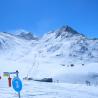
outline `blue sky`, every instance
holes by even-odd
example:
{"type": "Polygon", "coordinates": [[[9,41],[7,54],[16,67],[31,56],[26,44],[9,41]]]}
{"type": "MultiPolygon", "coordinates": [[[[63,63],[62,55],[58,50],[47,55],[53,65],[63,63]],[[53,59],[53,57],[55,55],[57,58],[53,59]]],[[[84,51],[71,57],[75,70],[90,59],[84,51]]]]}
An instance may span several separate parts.
{"type": "Polygon", "coordinates": [[[39,36],[43,35],[45,33],[51,30],[54,30],[64,25],[68,25],[72,27],[78,31],[84,34],[89,37],[97,37],[98,39],[98,0],[0,0],[0,31],[12,31],[22,29],[26,29],[24,30],[30,31],[39,36]]]}

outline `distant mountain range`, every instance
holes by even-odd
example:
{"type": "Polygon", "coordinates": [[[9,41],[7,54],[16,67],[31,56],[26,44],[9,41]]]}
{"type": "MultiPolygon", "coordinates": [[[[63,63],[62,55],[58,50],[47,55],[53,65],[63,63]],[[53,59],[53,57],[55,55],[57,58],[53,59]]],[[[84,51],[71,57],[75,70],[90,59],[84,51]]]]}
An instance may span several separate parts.
{"type": "MultiPolygon", "coordinates": [[[[32,47],[33,50],[33,47],[36,48],[36,51],[43,55],[48,56],[49,53],[51,56],[60,57],[67,57],[78,60],[83,60],[87,61],[89,60],[93,62],[98,61],[97,58],[98,60],[98,40],[96,39],[89,39],[82,34],[78,33],[77,31],[70,27],[66,25],[67,26],[64,26],[57,30],[50,32],[46,33],[43,37],[39,39],[39,38],[33,36],[33,34],[29,32],[21,32],[16,35],[12,34],[6,33],[1,32],[0,35],[0,49],[1,53],[3,51],[9,50],[9,51],[14,48],[20,47],[24,47],[24,45],[21,43],[25,40],[26,41],[25,45],[28,43],[31,43],[33,44],[29,46],[32,47]],[[34,43],[34,47],[33,45],[34,43]],[[93,60],[90,60],[91,59],[93,60]]],[[[26,49],[29,47],[25,47],[26,49]]],[[[17,55],[19,55],[18,53],[17,55]]],[[[15,53],[15,50],[14,51],[15,53]]]]}

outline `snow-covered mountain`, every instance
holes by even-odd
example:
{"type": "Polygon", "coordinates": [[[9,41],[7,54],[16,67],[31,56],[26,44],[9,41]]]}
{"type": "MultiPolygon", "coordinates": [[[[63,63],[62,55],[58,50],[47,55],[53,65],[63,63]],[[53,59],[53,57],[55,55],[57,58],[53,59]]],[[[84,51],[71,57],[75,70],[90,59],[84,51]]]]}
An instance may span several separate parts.
{"type": "Polygon", "coordinates": [[[51,55],[51,56],[60,57],[69,57],[70,59],[74,59],[78,61],[80,60],[80,61],[82,60],[87,62],[89,59],[92,63],[94,60],[94,62],[96,61],[97,63],[98,59],[97,61],[98,57],[98,40],[89,39],[82,34],[79,33],[71,28],[72,27],[67,26],[63,26],[63,27],[53,32],[49,32],[48,34],[44,35],[45,36],[41,39],[41,43],[42,43],[40,47],[44,47],[39,49],[44,51],[41,53],[45,52],[51,55]],[[91,59],[93,60],[90,60],[91,59]]]}
{"type": "MultiPolygon", "coordinates": [[[[56,81],[59,80],[67,82],[73,81],[74,82],[83,82],[90,79],[91,81],[92,79],[92,77],[97,75],[98,65],[98,40],[96,39],[90,39],[85,36],[84,35],[79,33],[75,30],[72,28],[68,26],[64,26],[60,28],[60,29],[46,33],[43,37],[38,40],[38,38],[33,36],[32,33],[28,33],[22,32],[21,33],[17,35],[6,33],[1,32],[0,35],[0,59],[1,57],[0,64],[0,71],[1,73],[5,71],[12,71],[19,70],[20,73],[22,77],[28,75],[31,77],[36,78],[53,77],[55,82],[56,81]],[[76,76],[75,77],[75,78],[72,77],[76,76]],[[82,78],[79,77],[81,76],[82,78]]],[[[96,79],[98,78],[96,77],[95,77],[96,79]]]]}
{"type": "Polygon", "coordinates": [[[27,33],[23,32],[19,32],[21,33],[17,35],[18,37],[28,40],[38,40],[38,38],[33,36],[34,35],[30,32],[25,32],[27,33]]]}

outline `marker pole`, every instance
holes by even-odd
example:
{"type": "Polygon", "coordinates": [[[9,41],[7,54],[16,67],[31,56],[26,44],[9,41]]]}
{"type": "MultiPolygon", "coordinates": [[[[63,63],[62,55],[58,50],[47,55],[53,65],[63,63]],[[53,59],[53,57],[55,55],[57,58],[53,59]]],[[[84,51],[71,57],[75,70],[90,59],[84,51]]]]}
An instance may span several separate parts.
{"type": "Polygon", "coordinates": [[[18,92],[18,94],[19,98],[20,98],[20,92],[18,92]]]}
{"type": "Polygon", "coordinates": [[[18,73],[19,73],[17,69],[16,71],[16,75],[18,78],[18,73]]]}
{"type": "Polygon", "coordinates": [[[8,86],[11,87],[11,78],[9,74],[8,82],[8,86]]]}
{"type": "MultiPolygon", "coordinates": [[[[16,71],[16,75],[18,78],[18,73],[19,73],[17,69],[16,71]]],[[[20,92],[18,92],[18,94],[19,98],[20,98],[20,92]]]]}

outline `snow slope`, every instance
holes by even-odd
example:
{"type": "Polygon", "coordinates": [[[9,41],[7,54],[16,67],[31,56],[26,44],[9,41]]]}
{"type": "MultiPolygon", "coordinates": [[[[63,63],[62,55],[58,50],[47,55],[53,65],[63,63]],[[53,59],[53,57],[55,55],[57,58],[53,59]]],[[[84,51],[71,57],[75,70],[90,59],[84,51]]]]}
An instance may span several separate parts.
{"type": "MultiPolygon", "coordinates": [[[[51,32],[46,33],[43,37],[38,40],[37,39],[33,39],[30,35],[27,37],[19,37],[19,36],[1,32],[0,35],[0,70],[1,74],[6,71],[14,71],[19,70],[20,74],[20,75],[22,78],[28,75],[30,77],[35,78],[39,78],[52,77],[54,81],[55,82],[59,82],[78,83],[86,83],[84,82],[89,81],[93,84],[97,84],[98,75],[97,71],[98,67],[98,40],[96,39],[89,39],[83,35],[79,33],[70,27],[68,26],[64,26],[59,29],[51,32]],[[29,39],[28,37],[29,37],[31,38],[29,39]]],[[[23,34],[23,31],[22,34],[27,36],[30,33],[23,34]]]]}
{"type": "MultiPolygon", "coordinates": [[[[76,84],[60,83],[45,83],[30,81],[32,82],[28,81],[23,81],[23,88],[21,92],[21,98],[97,98],[98,96],[98,87],[94,86],[88,86],[80,84],[76,84]]],[[[8,88],[7,84],[6,84],[7,82],[2,80],[1,82],[0,80],[0,98],[18,98],[18,94],[11,88],[8,88]]]]}

